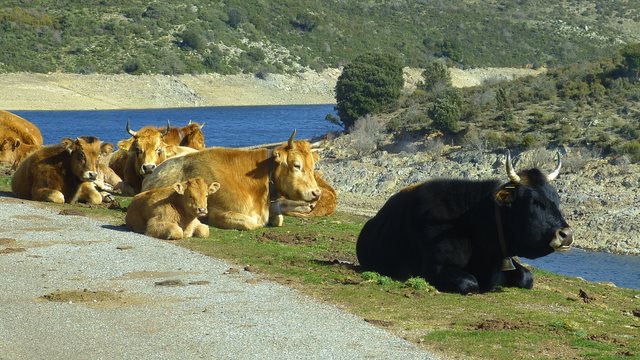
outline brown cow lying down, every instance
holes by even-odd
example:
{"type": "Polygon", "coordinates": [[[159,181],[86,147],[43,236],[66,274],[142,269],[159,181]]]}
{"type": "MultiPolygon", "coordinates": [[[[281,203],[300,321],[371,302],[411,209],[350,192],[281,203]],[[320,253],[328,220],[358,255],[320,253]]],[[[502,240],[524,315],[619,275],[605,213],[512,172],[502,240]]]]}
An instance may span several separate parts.
{"type": "Polygon", "coordinates": [[[289,211],[302,212],[310,212],[313,204],[318,200],[321,194],[313,174],[317,155],[311,151],[310,144],[306,141],[294,141],[295,130],[287,142],[270,151],[264,148],[249,150],[226,148],[210,148],[180,157],[168,159],[144,179],[142,191],[167,186],[173,183],[198,176],[202,177],[208,182],[218,182],[221,186],[220,191],[214,196],[209,198],[208,207],[208,224],[220,228],[245,230],[259,228],[268,223],[278,226],[282,225],[282,214],[289,211]]]}
{"type": "Polygon", "coordinates": [[[99,205],[102,201],[102,195],[96,190],[94,182],[98,175],[98,156],[100,152],[100,141],[94,137],[81,137],[74,140],[68,139],[63,139],[60,144],[41,148],[24,160],[18,167],[12,179],[12,191],[18,198],[59,203],[70,202],[86,202],[99,205]]]}
{"type": "Polygon", "coordinates": [[[16,169],[19,164],[29,155],[39,149],[42,145],[35,145],[23,143],[20,139],[9,137],[8,138],[0,139],[0,163],[11,164],[11,169],[16,169]]]}
{"type": "Polygon", "coordinates": [[[177,182],[171,186],[150,190],[137,194],[129,205],[125,220],[128,227],[136,232],[162,239],[178,239],[192,237],[209,237],[209,228],[198,220],[198,217],[207,215],[207,197],[219,190],[220,184],[215,182],[208,186],[201,176],[184,182],[177,182]]]}
{"type": "Polygon", "coordinates": [[[38,128],[33,124],[27,120],[17,115],[6,111],[0,110],[0,163],[10,164],[12,169],[16,169],[19,163],[29,155],[42,146],[43,142],[42,136],[38,128]]]}
{"type": "Polygon", "coordinates": [[[290,216],[303,217],[326,216],[330,215],[334,213],[337,205],[337,196],[335,191],[322,177],[320,172],[316,171],[314,174],[315,179],[321,191],[321,195],[318,201],[312,205],[312,210],[309,212],[285,211],[284,214],[290,216]]]}

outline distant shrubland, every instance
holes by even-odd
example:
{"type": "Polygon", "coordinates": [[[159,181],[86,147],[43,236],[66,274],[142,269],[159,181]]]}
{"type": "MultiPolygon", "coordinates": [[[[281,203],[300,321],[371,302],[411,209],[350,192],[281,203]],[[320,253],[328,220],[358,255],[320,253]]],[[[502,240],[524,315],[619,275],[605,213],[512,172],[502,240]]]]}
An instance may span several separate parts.
{"type": "Polygon", "coordinates": [[[304,68],[319,69],[343,65],[363,53],[371,50],[398,55],[405,66],[424,67],[434,57],[445,58],[451,64],[464,67],[497,66],[556,66],[596,59],[619,49],[626,43],[640,42],[640,9],[632,2],[538,0],[534,1],[348,1],[340,0],[318,1],[213,1],[69,0],[6,0],[0,7],[0,72],[16,72],[123,73],[139,74],[152,73],[171,74],[194,73],[245,73],[294,72],[304,68]]]}

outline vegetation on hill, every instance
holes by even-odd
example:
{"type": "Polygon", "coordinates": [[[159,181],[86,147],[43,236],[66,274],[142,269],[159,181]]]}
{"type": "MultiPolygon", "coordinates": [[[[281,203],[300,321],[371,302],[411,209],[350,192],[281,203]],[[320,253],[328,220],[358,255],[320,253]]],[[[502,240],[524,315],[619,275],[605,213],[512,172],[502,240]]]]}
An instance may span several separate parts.
{"type": "Polygon", "coordinates": [[[386,120],[387,131],[395,134],[396,139],[410,139],[431,138],[451,144],[469,146],[479,150],[492,150],[507,147],[513,149],[570,146],[585,147],[602,155],[616,154],[620,161],[640,162],[640,80],[638,76],[638,66],[640,59],[640,45],[632,44],[613,55],[594,62],[554,68],[539,76],[522,78],[515,81],[489,81],[480,86],[454,90],[437,62],[426,67],[424,76],[425,82],[413,93],[401,99],[399,108],[391,113],[382,115],[386,120]]]}
{"type": "Polygon", "coordinates": [[[345,66],[336,84],[336,109],[342,126],[347,130],[352,127],[357,119],[368,114],[391,109],[395,109],[402,90],[404,81],[402,71],[402,66],[396,56],[391,54],[378,54],[368,53],[358,57],[345,66]]]}
{"type": "Polygon", "coordinates": [[[213,2],[202,0],[177,1],[103,0],[6,0],[0,7],[0,72],[42,72],[59,71],[73,73],[155,73],[170,74],[211,72],[224,73],[246,72],[257,73],[298,71],[303,67],[318,69],[346,64],[358,55],[372,50],[399,55],[406,66],[422,67],[433,57],[444,57],[460,66],[471,67],[488,66],[565,65],[585,60],[593,60],[620,48],[625,44],[640,41],[640,11],[633,2],[535,0],[531,1],[342,1],[238,1],[213,2]]]}

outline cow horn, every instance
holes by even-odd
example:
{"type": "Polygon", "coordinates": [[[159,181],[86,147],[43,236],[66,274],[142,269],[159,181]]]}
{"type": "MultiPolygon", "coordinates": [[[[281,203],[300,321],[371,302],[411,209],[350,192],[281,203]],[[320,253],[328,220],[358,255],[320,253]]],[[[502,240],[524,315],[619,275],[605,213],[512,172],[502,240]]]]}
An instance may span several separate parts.
{"type": "Polygon", "coordinates": [[[293,148],[294,146],[294,138],[298,130],[294,129],[288,141],[288,146],[289,148],[293,148]]]}
{"type": "Polygon", "coordinates": [[[547,175],[547,179],[548,181],[552,181],[556,179],[557,175],[558,176],[562,165],[561,160],[561,155],[559,151],[558,151],[556,156],[557,160],[557,164],[556,169],[547,175]]]}
{"type": "Polygon", "coordinates": [[[130,129],[130,123],[128,119],[127,122],[126,129],[129,134],[134,137],[137,135],[137,132],[130,129]]]}
{"type": "Polygon", "coordinates": [[[170,122],[171,121],[167,120],[167,125],[166,129],[162,132],[161,133],[162,136],[164,136],[168,134],[170,130],[170,122]]]}
{"type": "Polygon", "coordinates": [[[516,184],[520,183],[520,178],[515,171],[512,164],[510,152],[511,151],[507,150],[506,157],[506,169],[509,180],[516,184]]]}
{"type": "Polygon", "coordinates": [[[205,125],[207,123],[201,123],[203,124],[199,125],[199,128],[202,129],[205,125]]]}
{"type": "Polygon", "coordinates": [[[190,119],[188,123],[188,125],[192,124],[192,120],[190,119]]]}

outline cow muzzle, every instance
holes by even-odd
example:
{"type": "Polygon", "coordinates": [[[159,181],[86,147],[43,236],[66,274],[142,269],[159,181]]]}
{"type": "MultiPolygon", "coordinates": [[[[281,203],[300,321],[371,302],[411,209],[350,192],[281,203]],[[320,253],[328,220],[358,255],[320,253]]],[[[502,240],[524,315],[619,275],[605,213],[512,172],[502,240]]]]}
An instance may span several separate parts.
{"type": "Polygon", "coordinates": [[[569,227],[556,230],[553,240],[549,244],[555,251],[560,252],[564,252],[569,250],[573,241],[573,232],[569,227]]]}
{"type": "Polygon", "coordinates": [[[83,180],[88,181],[95,181],[97,178],[97,172],[93,171],[85,171],[83,175],[83,180]]]}
{"type": "Polygon", "coordinates": [[[320,199],[321,193],[321,188],[320,190],[319,188],[312,191],[311,192],[312,202],[316,202],[320,199]]]}
{"type": "Polygon", "coordinates": [[[199,217],[203,217],[207,216],[208,212],[207,208],[198,208],[197,211],[197,216],[199,217]]]}
{"type": "Polygon", "coordinates": [[[141,167],[140,171],[141,175],[147,175],[152,173],[156,167],[156,165],[154,164],[143,164],[141,167]]]}

